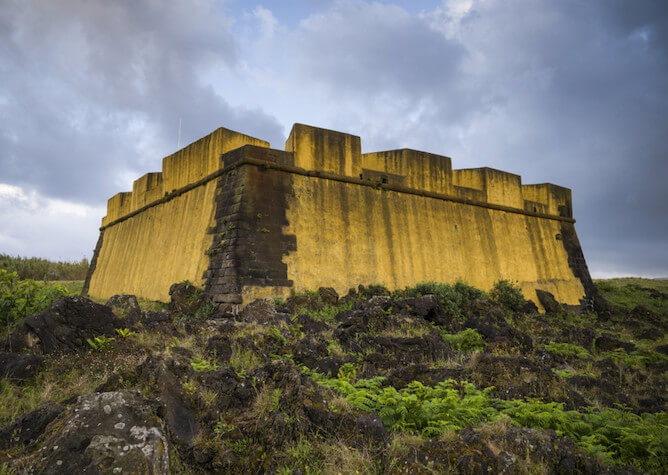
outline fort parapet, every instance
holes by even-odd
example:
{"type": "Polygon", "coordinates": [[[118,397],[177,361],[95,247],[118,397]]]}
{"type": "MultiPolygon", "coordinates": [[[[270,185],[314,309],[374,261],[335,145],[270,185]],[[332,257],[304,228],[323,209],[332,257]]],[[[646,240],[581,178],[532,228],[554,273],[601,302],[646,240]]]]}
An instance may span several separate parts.
{"type": "Polygon", "coordinates": [[[187,280],[201,286],[219,303],[241,304],[258,297],[287,296],[294,292],[332,285],[341,294],[357,284],[379,284],[395,290],[424,281],[454,282],[460,280],[487,290],[499,279],[517,280],[525,296],[537,302],[535,289],[550,291],[561,302],[577,306],[592,293],[592,282],[575,232],[570,189],[550,184],[523,185],[520,176],[490,168],[453,170],[450,157],[408,149],[361,154],[361,140],[357,136],[295,123],[283,150],[271,149],[268,142],[221,128],[164,159],[162,173],[148,173],[134,182],[132,192],[120,193],[110,198],[84,289],[92,296],[106,298],[122,292],[156,300],[167,300],[171,283],[187,280]]]}

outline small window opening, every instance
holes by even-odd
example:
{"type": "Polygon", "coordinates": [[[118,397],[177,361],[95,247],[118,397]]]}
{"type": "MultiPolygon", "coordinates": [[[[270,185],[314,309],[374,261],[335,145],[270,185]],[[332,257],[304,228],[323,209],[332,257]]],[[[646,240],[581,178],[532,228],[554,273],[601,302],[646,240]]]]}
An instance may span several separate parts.
{"type": "Polygon", "coordinates": [[[387,184],[388,182],[388,178],[384,176],[384,177],[381,178],[381,180],[383,184],[387,184]]]}

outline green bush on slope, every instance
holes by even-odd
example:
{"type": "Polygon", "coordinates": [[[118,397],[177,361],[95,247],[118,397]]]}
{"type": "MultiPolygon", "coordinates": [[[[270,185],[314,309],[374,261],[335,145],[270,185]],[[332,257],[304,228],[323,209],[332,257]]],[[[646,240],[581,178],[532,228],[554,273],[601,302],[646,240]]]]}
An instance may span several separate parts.
{"type": "Polygon", "coordinates": [[[516,311],[522,308],[525,304],[525,300],[520,287],[508,280],[498,280],[489,292],[491,300],[511,311],[516,311]]]}
{"type": "Polygon", "coordinates": [[[34,281],[30,279],[20,280],[16,272],[8,272],[5,270],[0,270],[0,330],[5,328],[15,322],[31,314],[39,312],[47,308],[53,300],[69,294],[67,288],[61,285],[53,285],[34,281]]]}
{"type": "Polygon", "coordinates": [[[393,298],[418,297],[426,295],[433,295],[438,298],[445,313],[450,316],[455,317],[461,317],[463,309],[467,308],[474,299],[481,298],[486,298],[486,293],[463,282],[458,282],[453,285],[443,283],[431,282],[423,282],[416,285],[394,293],[393,298]]]}
{"type": "Polygon", "coordinates": [[[441,338],[453,348],[460,351],[471,351],[484,348],[486,344],[481,334],[475,329],[468,328],[467,329],[455,334],[449,334],[444,331],[441,332],[441,338]]]}

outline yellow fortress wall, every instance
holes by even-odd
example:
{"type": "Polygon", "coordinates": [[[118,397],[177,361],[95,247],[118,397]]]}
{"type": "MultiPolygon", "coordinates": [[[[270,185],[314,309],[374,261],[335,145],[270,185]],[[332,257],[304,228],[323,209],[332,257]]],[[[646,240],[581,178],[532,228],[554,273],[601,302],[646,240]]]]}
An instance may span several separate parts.
{"type": "Polygon", "coordinates": [[[132,192],[119,193],[108,201],[107,216],[103,217],[100,237],[85,285],[85,291],[90,295],[101,298],[107,298],[115,294],[126,293],[156,300],[168,301],[170,285],[187,279],[199,286],[204,286],[203,275],[209,265],[208,250],[214,237],[208,232],[215,222],[217,178],[189,190],[183,189],[219,170],[221,155],[248,143],[268,147],[269,142],[220,128],[163,160],[163,172],[146,174],[134,182],[132,192]]]}
{"type": "Polygon", "coordinates": [[[289,278],[295,282],[297,291],[329,285],[344,293],[354,282],[379,283],[391,289],[401,288],[423,281],[452,282],[461,280],[482,289],[489,289],[498,279],[509,278],[519,281],[525,296],[537,302],[535,289],[551,291],[560,302],[578,306],[585,293],[582,283],[575,278],[568,264],[568,255],[562,243],[555,238],[561,231],[561,222],[412,195],[335,182],[298,177],[294,179],[294,197],[289,201],[288,221],[292,224],[284,231],[297,236],[297,250],[285,257],[289,278]],[[298,219],[305,215],[314,217],[308,220],[298,219]],[[309,199],[319,195],[321,199],[309,199]]]}
{"type": "Polygon", "coordinates": [[[88,281],[88,293],[101,298],[124,292],[165,301],[171,284],[186,279],[202,285],[218,303],[241,304],[258,297],[287,296],[292,292],[332,285],[340,294],[359,284],[381,284],[392,290],[425,281],[453,282],[461,280],[487,291],[499,279],[517,280],[526,297],[537,303],[536,289],[549,291],[562,303],[577,306],[590,297],[593,288],[574,228],[570,190],[552,184],[522,185],[520,176],[490,168],[453,170],[450,157],[406,149],[362,154],[360,137],[295,123],[283,151],[270,149],[266,142],[222,128],[163,161],[163,174],[148,174],[136,181],[132,193],[121,193],[111,198],[88,281]]]}

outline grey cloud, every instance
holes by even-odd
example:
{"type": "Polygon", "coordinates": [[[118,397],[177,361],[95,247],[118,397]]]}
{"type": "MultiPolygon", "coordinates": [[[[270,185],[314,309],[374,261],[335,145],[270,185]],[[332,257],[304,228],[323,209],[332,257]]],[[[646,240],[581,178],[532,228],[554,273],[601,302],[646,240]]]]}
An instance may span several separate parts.
{"type": "Polygon", "coordinates": [[[448,16],[445,7],[414,17],[397,8],[359,2],[339,2],[331,9],[302,23],[295,49],[303,83],[326,89],[332,97],[356,97],[356,110],[365,110],[367,115],[341,114],[331,122],[343,124],[350,120],[372,148],[411,146],[452,155],[454,167],[488,165],[523,175],[525,183],[549,181],[573,188],[574,205],[581,241],[593,271],[668,275],[668,251],[664,243],[668,231],[666,141],[668,123],[661,118],[668,108],[668,69],[665,59],[666,6],[658,2],[632,2],[565,2],[510,0],[499,2],[474,2],[471,10],[459,20],[448,16]],[[414,79],[408,72],[426,71],[430,74],[414,79]],[[432,39],[438,30],[443,33],[439,40],[432,39]],[[609,261],[616,249],[616,262],[609,261]]]}
{"type": "Polygon", "coordinates": [[[0,6],[0,51],[0,70],[4,78],[0,88],[0,181],[37,187],[43,193],[52,196],[99,201],[118,191],[118,183],[128,177],[159,169],[161,158],[175,149],[179,118],[183,119],[183,145],[222,125],[262,137],[274,139],[282,136],[282,128],[274,118],[257,109],[233,107],[202,80],[203,75],[215,71],[233,71],[239,60],[239,48],[230,32],[230,19],[225,17],[221,1],[180,2],[175,0],[162,2],[91,2],[80,0],[66,0],[57,2],[8,1],[0,6]]]}
{"type": "Polygon", "coordinates": [[[327,11],[304,20],[292,38],[291,47],[298,51],[297,62],[300,72],[310,79],[317,78],[320,85],[330,86],[338,94],[344,91],[355,97],[399,92],[403,95],[420,94],[447,86],[452,80],[453,74],[464,53],[463,48],[429,28],[418,18],[396,6],[357,1],[337,2],[327,11]]]}
{"type": "MultiPolygon", "coordinates": [[[[525,183],[549,181],[573,188],[578,231],[592,271],[668,275],[668,202],[664,184],[668,182],[665,111],[668,107],[668,3],[648,0],[551,1],[547,0],[473,1],[473,8],[460,17],[449,15],[446,3],[416,15],[397,5],[359,0],[299,3],[317,11],[288,32],[275,35],[273,58],[248,67],[261,76],[264,68],[281,80],[261,91],[271,107],[271,93],[311,103],[296,108],[323,119],[318,125],[361,134],[366,150],[407,146],[452,155],[454,167],[490,166],[522,175],[525,183]]],[[[274,118],[258,108],[231,107],[235,91],[218,92],[206,81],[223,74],[243,74],[250,57],[234,36],[222,1],[160,2],[62,0],[58,2],[8,0],[0,5],[0,182],[23,185],[46,195],[98,203],[120,190],[118,183],[160,167],[160,158],[174,150],[179,117],[183,119],[183,144],[222,125],[282,144],[283,129],[274,118]]],[[[297,15],[281,6],[279,19],[297,15]]]]}

